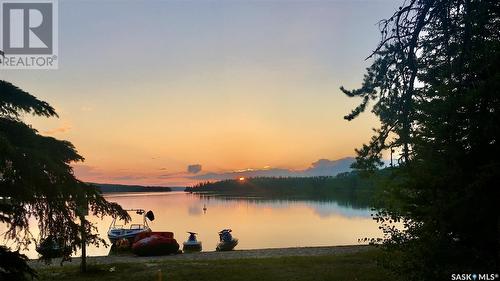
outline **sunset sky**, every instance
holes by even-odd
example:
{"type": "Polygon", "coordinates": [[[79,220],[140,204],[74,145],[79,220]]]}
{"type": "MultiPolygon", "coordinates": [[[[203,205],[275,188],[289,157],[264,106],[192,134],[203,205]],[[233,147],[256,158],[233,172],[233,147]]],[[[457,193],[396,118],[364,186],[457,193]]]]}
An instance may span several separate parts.
{"type": "Polygon", "coordinates": [[[59,70],[4,70],[0,72],[0,79],[9,81],[54,106],[60,115],[59,119],[25,118],[43,134],[71,141],[87,161],[75,165],[76,175],[82,180],[96,182],[159,185],[182,185],[194,183],[187,171],[188,165],[200,164],[197,174],[230,172],[236,170],[282,168],[296,170],[305,169],[319,159],[337,159],[354,155],[354,149],[368,140],[377,121],[372,114],[367,114],[349,123],[342,118],[360,101],[345,97],[338,88],[342,85],[351,88],[359,86],[366,67],[371,63],[365,60],[379,40],[377,20],[390,16],[401,1],[164,1],[67,1],[59,0],[59,70]]]}

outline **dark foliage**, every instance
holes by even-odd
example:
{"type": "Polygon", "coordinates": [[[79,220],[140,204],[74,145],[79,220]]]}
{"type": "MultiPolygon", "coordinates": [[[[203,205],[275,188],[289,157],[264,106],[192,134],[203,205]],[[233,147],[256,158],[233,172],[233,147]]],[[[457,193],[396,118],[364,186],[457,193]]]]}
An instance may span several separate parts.
{"type": "Polygon", "coordinates": [[[24,255],[19,253],[19,251],[11,251],[4,246],[0,246],[0,280],[8,280],[13,281],[24,280],[30,277],[36,277],[37,275],[35,271],[28,266],[27,262],[28,258],[24,255]]]}
{"type": "MultiPolygon", "coordinates": [[[[28,113],[45,117],[56,116],[54,109],[45,102],[39,100],[15,86],[5,81],[0,81],[0,223],[7,225],[6,238],[14,240],[19,248],[47,237],[54,237],[61,242],[63,247],[68,247],[73,251],[81,246],[80,227],[77,223],[77,209],[81,206],[88,205],[91,214],[100,217],[106,215],[118,216],[128,220],[128,215],[115,203],[107,202],[101,195],[99,190],[94,186],[83,183],[75,178],[70,163],[76,161],[83,161],[83,157],[79,155],[71,143],[40,135],[35,129],[19,120],[22,113],[28,113]],[[29,219],[36,219],[41,237],[33,237],[30,232],[29,219]]],[[[87,221],[85,226],[87,243],[92,245],[106,242],[95,233],[95,227],[87,221]]],[[[4,248],[0,254],[2,261],[9,260],[3,257],[17,254],[8,251],[4,248]]],[[[0,263],[0,272],[13,265],[0,263]]],[[[33,272],[21,266],[18,271],[33,272]]]]}
{"type": "Polygon", "coordinates": [[[387,235],[383,245],[390,255],[386,264],[396,269],[402,278],[414,280],[449,280],[451,273],[470,272],[494,272],[499,269],[500,229],[499,207],[500,157],[499,141],[500,127],[500,2],[496,0],[413,0],[405,2],[389,19],[381,21],[382,41],[373,54],[374,62],[368,70],[361,88],[353,91],[342,89],[348,96],[362,98],[362,104],[345,117],[350,121],[366,109],[368,102],[374,101],[372,112],[379,117],[382,125],[370,142],[358,151],[356,168],[366,170],[375,169],[383,151],[390,148],[400,152],[399,165],[387,182],[386,200],[377,217],[387,235]],[[404,229],[392,227],[392,222],[402,222],[404,229]]]}

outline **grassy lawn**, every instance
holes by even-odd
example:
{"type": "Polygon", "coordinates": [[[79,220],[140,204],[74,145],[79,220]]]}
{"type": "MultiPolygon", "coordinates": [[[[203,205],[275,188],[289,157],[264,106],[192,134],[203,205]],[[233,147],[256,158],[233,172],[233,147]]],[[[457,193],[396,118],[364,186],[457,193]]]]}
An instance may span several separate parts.
{"type": "Polygon", "coordinates": [[[329,256],[303,257],[293,257],[250,259],[216,260],[186,261],[166,261],[150,263],[123,263],[108,265],[90,265],[88,274],[80,274],[77,266],[58,268],[47,268],[39,270],[40,280],[69,280],[73,281],[84,280],[138,280],[142,281],[153,280],[159,280],[157,271],[161,270],[163,280],[201,280],[205,281],[218,280],[250,280],[254,281],[277,280],[291,281],[296,280],[382,280],[387,281],[395,279],[382,269],[376,266],[375,260],[378,253],[374,250],[359,253],[329,256]]]}

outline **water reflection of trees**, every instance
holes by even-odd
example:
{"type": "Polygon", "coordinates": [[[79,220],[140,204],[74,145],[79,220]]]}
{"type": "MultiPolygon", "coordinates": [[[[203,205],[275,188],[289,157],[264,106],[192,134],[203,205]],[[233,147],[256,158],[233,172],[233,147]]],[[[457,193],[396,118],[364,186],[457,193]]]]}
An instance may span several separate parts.
{"type": "Polygon", "coordinates": [[[318,177],[296,178],[287,177],[269,178],[249,178],[244,181],[234,180],[227,180],[216,182],[207,182],[185,189],[194,193],[204,200],[210,200],[210,198],[217,198],[217,200],[240,201],[259,203],[273,202],[290,203],[301,201],[326,202],[333,202],[342,207],[357,209],[366,209],[372,207],[374,203],[375,190],[373,182],[362,178],[352,172],[335,177],[318,177]]]}

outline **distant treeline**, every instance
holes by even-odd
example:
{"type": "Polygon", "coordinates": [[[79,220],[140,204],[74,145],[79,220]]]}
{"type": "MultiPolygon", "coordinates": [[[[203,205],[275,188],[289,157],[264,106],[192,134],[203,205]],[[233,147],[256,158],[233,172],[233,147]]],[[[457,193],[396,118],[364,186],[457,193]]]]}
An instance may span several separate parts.
{"type": "Polygon", "coordinates": [[[364,178],[354,172],[340,174],[334,177],[269,177],[247,178],[243,180],[226,180],[215,182],[205,182],[185,189],[190,192],[229,197],[254,197],[266,199],[308,200],[335,201],[342,205],[348,205],[358,207],[368,207],[373,206],[375,194],[375,184],[373,178],[364,178]]]}
{"type": "Polygon", "coordinates": [[[148,186],[132,185],[109,184],[107,184],[93,183],[93,185],[97,186],[103,193],[122,192],[166,192],[171,191],[171,188],[167,187],[148,186]]]}

